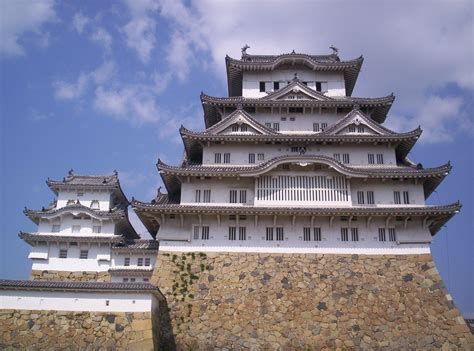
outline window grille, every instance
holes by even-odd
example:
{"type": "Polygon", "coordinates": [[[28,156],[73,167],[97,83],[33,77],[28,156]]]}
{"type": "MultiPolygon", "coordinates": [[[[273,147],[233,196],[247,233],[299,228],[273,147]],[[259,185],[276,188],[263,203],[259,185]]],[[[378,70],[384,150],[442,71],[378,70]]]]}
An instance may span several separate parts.
{"type": "Polygon", "coordinates": [[[273,82],[273,87],[274,91],[276,91],[280,89],[280,85],[279,87],[280,83],[278,81],[274,81],[276,82],[273,82]]]}
{"type": "Polygon", "coordinates": [[[230,190],[230,203],[237,203],[237,190],[230,190]]]}
{"type": "Polygon", "coordinates": [[[265,126],[269,128],[271,128],[271,123],[269,122],[265,122],[265,126]]]}
{"type": "Polygon", "coordinates": [[[357,191],[357,196],[358,204],[364,204],[365,200],[364,202],[364,192],[362,191],[357,191]]]}
{"type": "Polygon", "coordinates": [[[346,241],[344,242],[348,241],[348,228],[341,228],[341,241],[346,241]]]}
{"type": "Polygon", "coordinates": [[[137,261],[137,266],[143,266],[143,258],[138,258],[137,261]]]}
{"type": "Polygon", "coordinates": [[[127,282],[130,280],[127,278],[123,278],[123,282],[127,282]]]}
{"type": "Polygon", "coordinates": [[[348,130],[350,133],[354,133],[356,129],[355,126],[356,125],[350,125],[348,129],[348,130]]]}
{"type": "Polygon", "coordinates": [[[377,164],[384,164],[383,154],[377,154],[377,164]]]}
{"type": "Polygon", "coordinates": [[[340,159],[340,154],[338,153],[334,153],[336,154],[333,154],[334,159],[339,162],[340,162],[341,158],[340,159]]]}
{"type": "Polygon", "coordinates": [[[319,123],[313,123],[313,131],[315,132],[319,132],[320,130],[320,128],[319,123]]]}
{"type": "Polygon", "coordinates": [[[400,191],[394,191],[394,204],[401,204],[400,191]]]}
{"type": "Polygon", "coordinates": [[[389,241],[393,242],[396,241],[396,233],[395,228],[390,228],[388,229],[389,235],[389,241]]]}
{"type": "Polygon", "coordinates": [[[372,191],[367,191],[367,204],[369,204],[373,205],[374,203],[374,192],[372,191]]]}
{"type": "Polygon", "coordinates": [[[101,233],[101,228],[103,227],[99,226],[93,226],[93,233],[101,233]]]}
{"type": "Polygon", "coordinates": [[[246,203],[247,201],[246,197],[247,191],[245,190],[240,190],[239,193],[239,202],[242,203],[246,203]]]}
{"type": "Polygon", "coordinates": [[[214,162],[217,164],[221,163],[222,155],[221,153],[216,153],[214,154],[215,158],[214,162]]]}
{"type": "Polygon", "coordinates": [[[239,126],[237,124],[233,124],[235,125],[232,125],[232,132],[238,132],[239,130],[239,126]]]}
{"type": "Polygon", "coordinates": [[[152,265],[151,264],[151,259],[149,258],[145,258],[145,264],[143,265],[148,266],[152,265]]]}
{"type": "Polygon", "coordinates": [[[199,238],[199,234],[200,228],[197,226],[194,227],[193,239],[198,240],[199,238]]]}
{"type": "Polygon", "coordinates": [[[280,130],[280,126],[278,122],[274,123],[273,124],[273,128],[275,131],[279,131],[280,130]]]}
{"type": "Polygon", "coordinates": [[[284,228],[282,227],[277,227],[276,230],[276,240],[279,241],[283,241],[284,239],[284,228]]]}
{"type": "Polygon", "coordinates": [[[410,203],[409,196],[409,192],[407,191],[403,191],[403,194],[404,204],[408,204],[410,203]]]}
{"type": "Polygon", "coordinates": [[[206,203],[210,203],[211,195],[211,190],[209,189],[207,189],[203,191],[203,202],[206,203]]]}
{"type": "Polygon", "coordinates": [[[303,240],[306,241],[310,241],[311,239],[311,228],[307,227],[304,227],[303,230],[303,240]]]}
{"type": "Polygon", "coordinates": [[[359,237],[358,228],[351,228],[351,237],[352,241],[359,241],[359,237]]]}
{"type": "Polygon", "coordinates": [[[342,154],[343,163],[345,164],[349,164],[350,163],[349,154],[342,154]]]}
{"type": "Polygon", "coordinates": [[[64,258],[68,258],[67,257],[68,250],[66,249],[60,249],[59,252],[59,258],[66,259],[64,258]]]}
{"type": "Polygon", "coordinates": [[[224,163],[229,164],[230,162],[230,153],[224,153],[224,163]]]}
{"type": "Polygon", "coordinates": [[[314,241],[320,241],[322,240],[321,233],[321,228],[319,227],[315,227],[314,229],[313,227],[314,241]]]}
{"type": "Polygon", "coordinates": [[[228,239],[231,240],[236,240],[236,227],[229,227],[229,232],[228,239]]]}
{"type": "Polygon", "coordinates": [[[267,227],[266,230],[266,240],[269,241],[273,241],[273,228],[271,227],[267,227]]]}
{"type": "Polygon", "coordinates": [[[364,126],[360,125],[359,125],[357,129],[357,132],[360,133],[364,133],[365,131],[365,130],[364,126]]]}
{"type": "Polygon", "coordinates": [[[202,229],[202,237],[201,235],[202,240],[209,240],[209,227],[207,226],[203,226],[202,229]]]}
{"type": "Polygon", "coordinates": [[[368,154],[368,164],[373,164],[375,163],[374,154],[368,154]]]}
{"type": "Polygon", "coordinates": [[[385,242],[386,240],[386,233],[385,228],[379,228],[378,231],[378,237],[380,242],[385,242]]]}
{"type": "Polygon", "coordinates": [[[80,250],[80,259],[88,259],[88,250],[80,250]]]}
{"type": "Polygon", "coordinates": [[[265,160],[264,153],[258,153],[258,160],[260,161],[264,161],[265,160]]]}
{"type": "Polygon", "coordinates": [[[327,123],[321,123],[321,131],[324,131],[327,127],[327,123]]]}
{"type": "Polygon", "coordinates": [[[60,232],[60,225],[55,225],[57,224],[53,225],[52,226],[52,231],[53,233],[57,233],[60,232]]]}
{"type": "Polygon", "coordinates": [[[124,266],[130,266],[130,257],[125,257],[124,260],[124,266]]]}
{"type": "Polygon", "coordinates": [[[255,155],[254,153],[250,153],[249,156],[249,163],[253,164],[254,162],[255,164],[255,155]]]}
{"type": "Polygon", "coordinates": [[[248,129],[247,125],[241,125],[241,129],[240,127],[241,132],[247,132],[248,130],[248,129]]]}
{"type": "Polygon", "coordinates": [[[197,203],[201,202],[201,190],[197,189],[195,192],[195,202],[197,203]]]}
{"type": "Polygon", "coordinates": [[[246,227],[239,227],[239,240],[246,240],[246,227]]]}

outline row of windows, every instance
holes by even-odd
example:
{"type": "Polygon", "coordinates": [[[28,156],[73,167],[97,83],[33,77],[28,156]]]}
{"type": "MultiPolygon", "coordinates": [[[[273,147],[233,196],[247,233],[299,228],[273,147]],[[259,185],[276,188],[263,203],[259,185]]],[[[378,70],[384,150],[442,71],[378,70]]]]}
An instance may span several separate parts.
{"type": "Polygon", "coordinates": [[[209,203],[211,198],[211,191],[210,189],[200,190],[202,189],[197,189],[195,192],[195,202],[198,203],[202,202],[205,203],[209,203]],[[201,198],[201,194],[203,195],[201,198]]]}
{"type": "MultiPolygon", "coordinates": [[[[347,164],[351,163],[350,162],[350,155],[348,153],[344,153],[343,155],[342,153],[342,163],[347,164]]],[[[336,161],[341,162],[341,154],[337,153],[334,153],[333,156],[336,161]]]]}
{"type": "MultiPolygon", "coordinates": [[[[151,264],[151,259],[149,258],[144,258],[141,257],[137,258],[137,266],[150,266],[151,264]]],[[[129,257],[125,257],[124,260],[124,266],[130,266],[131,260],[131,258],[129,257]]]]}
{"type": "MultiPolygon", "coordinates": [[[[259,92],[269,92],[276,91],[291,83],[287,81],[259,81],[259,92]]],[[[328,92],[327,81],[303,81],[302,83],[307,86],[319,92],[328,92]]],[[[299,96],[294,96],[295,98],[299,96]]]]}
{"type": "MultiPolygon", "coordinates": [[[[61,229],[61,228],[60,224],[53,224],[52,227],[51,231],[54,233],[59,233],[61,229]]],[[[73,225],[72,228],[72,233],[79,233],[81,230],[81,226],[79,225],[73,225]]],[[[92,232],[95,233],[101,233],[102,231],[102,226],[93,226],[92,228],[92,232]]]]}
{"type": "MultiPolygon", "coordinates": [[[[266,241],[284,241],[284,227],[266,227],[265,238],[266,241]]],[[[322,241],[321,227],[303,227],[303,241],[322,241]]],[[[246,227],[240,227],[230,226],[228,233],[228,240],[233,241],[239,240],[242,241],[247,240],[247,234],[246,227]]],[[[359,231],[357,227],[355,228],[341,228],[341,234],[340,238],[342,242],[353,241],[359,241],[359,231]]],[[[209,240],[209,226],[195,226],[193,238],[196,240],[209,240]]],[[[382,242],[387,241],[386,232],[386,228],[378,228],[378,240],[382,242]]],[[[396,242],[396,235],[395,228],[388,228],[388,241],[396,242]]]]}
{"type": "MultiPolygon", "coordinates": [[[[243,189],[233,189],[229,191],[229,202],[232,203],[246,203],[247,201],[247,190],[243,189]]],[[[196,190],[195,191],[195,202],[198,203],[202,202],[203,203],[210,203],[211,201],[211,189],[206,189],[204,190],[198,189],[196,190]]]]}
{"type": "Polygon", "coordinates": [[[266,122],[265,125],[266,127],[275,130],[273,131],[278,131],[280,130],[280,126],[279,122],[277,122],[273,123],[273,126],[271,122],[266,122]]]}
{"type": "MultiPolygon", "coordinates": [[[[368,192],[361,191],[357,191],[357,203],[360,204],[374,204],[374,192],[372,191],[366,191],[368,192]]],[[[401,204],[402,197],[400,191],[394,191],[394,204],[401,204]]],[[[403,204],[410,204],[410,200],[409,193],[408,191],[403,191],[403,204]]]]}
{"type": "MultiPolygon", "coordinates": [[[[249,153],[249,163],[253,164],[254,163],[255,163],[256,158],[256,154],[254,153],[249,153]]],[[[262,153],[258,153],[257,156],[257,160],[260,161],[264,161],[265,159],[264,154],[262,153]]]]}
{"type": "MultiPolygon", "coordinates": [[[[394,204],[401,204],[402,202],[401,192],[399,191],[394,191],[394,204]]],[[[409,192],[407,191],[403,191],[403,204],[408,204],[410,203],[409,192]]]]}
{"type": "MultiPolygon", "coordinates": [[[[91,209],[100,209],[99,201],[97,200],[92,200],[90,206],[91,209]]],[[[66,204],[67,206],[76,204],[78,200],[77,201],[73,199],[69,199],[66,204]]]]}
{"type": "Polygon", "coordinates": [[[238,124],[236,124],[232,125],[232,129],[231,127],[232,132],[247,132],[248,130],[248,129],[247,125],[243,124],[239,126],[238,124]]]}
{"type": "MultiPolygon", "coordinates": [[[[123,282],[136,282],[136,278],[123,278],[123,282]]],[[[149,280],[149,278],[143,278],[143,282],[148,282],[149,280]]]]}
{"type": "Polygon", "coordinates": [[[225,164],[229,164],[230,162],[230,153],[224,153],[222,158],[222,153],[216,153],[214,154],[215,158],[214,162],[217,164],[224,163],[225,164]],[[223,162],[222,161],[223,159],[223,162]]]}
{"type": "Polygon", "coordinates": [[[348,129],[349,132],[352,133],[364,133],[365,131],[365,127],[362,125],[357,126],[353,125],[350,125],[348,129]]]}
{"type": "Polygon", "coordinates": [[[375,154],[377,155],[372,154],[368,154],[368,164],[375,164],[375,159],[377,164],[384,164],[384,161],[383,154],[375,154]]]}
{"type": "MultiPolygon", "coordinates": [[[[68,250],[66,249],[60,249],[59,252],[59,258],[64,259],[68,258],[68,250]]],[[[79,258],[82,259],[88,259],[88,250],[80,250],[80,253],[79,258]]]]}

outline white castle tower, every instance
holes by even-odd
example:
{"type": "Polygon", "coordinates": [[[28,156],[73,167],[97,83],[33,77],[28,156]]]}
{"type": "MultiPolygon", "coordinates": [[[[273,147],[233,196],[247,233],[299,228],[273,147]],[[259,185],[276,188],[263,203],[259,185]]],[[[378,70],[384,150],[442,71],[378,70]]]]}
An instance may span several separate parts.
{"type": "Polygon", "coordinates": [[[226,56],[229,97],[221,98],[201,94],[206,129],[201,132],[180,128],[185,150],[185,158],[179,166],[170,166],[159,160],[157,166],[167,191],[149,203],[132,200],[132,206],[152,235],[157,234],[162,250],[193,251],[291,252],[380,254],[415,253],[428,253],[432,236],[460,209],[459,203],[437,206],[426,205],[425,201],[450,171],[450,163],[436,168],[424,168],[411,162],[407,156],[421,134],[421,128],[400,134],[381,126],[394,99],[393,95],[380,98],[360,98],[351,96],[363,61],[362,57],[349,61],[341,61],[335,48],[333,54],[319,56],[295,53],[274,56],[249,55],[244,47],[240,61],[226,56]]]}
{"type": "Polygon", "coordinates": [[[38,227],[37,233],[20,232],[19,236],[33,247],[29,256],[32,261],[32,279],[136,282],[148,281],[152,273],[158,249],[158,242],[151,240],[141,240],[129,221],[127,209],[129,203],[120,186],[117,173],[105,176],[90,176],[76,175],[72,170],[62,181],[48,180],[47,184],[57,197],[49,207],[38,210],[25,209],[25,213],[38,227]]]}

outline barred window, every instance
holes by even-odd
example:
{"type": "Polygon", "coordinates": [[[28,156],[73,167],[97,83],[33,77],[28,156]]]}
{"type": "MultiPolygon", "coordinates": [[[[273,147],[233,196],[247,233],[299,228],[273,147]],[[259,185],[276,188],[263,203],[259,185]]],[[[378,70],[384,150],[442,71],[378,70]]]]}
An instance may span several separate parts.
{"type": "Polygon", "coordinates": [[[80,250],[80,259],[88,259],[88,250],[80,250]]]}
{"type": "Polygon", "coordinates": [[[319,123],[313,123],[313,130],[314,132],[318,132],[320,131],[320,127],[319,123]]]}
{"type": "Polygon", "coordinates": [[[239,227],[239,240],[246,240],[246,227],[239,227]]]}
{"type": "Polygon", "coordinates": [[[273,238],[273,228],[271,227],[267,227],[266,230],[266,239],[267,241],[271,241],[275,240],[273,238]]]}
{"type": "Polygon", "coordinates": [[[327,123],[321,123],[321,131],[324,131],[327,127],[327,123]]]}
{"type": "Polygon", "coordinates": [[[368,164],[374,164],[375,162],[374,154],[368,154],[368,164]]]}
{"type": "Polygon", "coordinates": [[[385,228],[379,228],[378,231],[378,238],[380,242],[385,242],[386,240],[386,233],[385,228]]]}
{"type": "Polygon", "coordinates": [[[64,258],[68,258],[67,257],[68,250],[66,249],[60,249],[59,252],[59,258],[66,259],[64,258]]]}
{"type": "Polygon", "coordinates": [[[203,226],[202,228],[201,239],[204,240],[209,240],[209,227],[207,226],[203,226]]]}
{"type": "Polygon", "coordinates": [[[365,129],[363,125],[359,125],[357,128],[358,133],[364,133],[365,131],[365,129]]]}
{"type": "Polygon", "coordinates": [[[404,204],[408,204],[410,203],[409,198],[409,192],[407,191],[403,191],[403,194],[404,204]]]}
{"type": "Polygon", "coordinates": [[[56,225],[52,225],[52,232],[55,233],[60,232],[60,225],[58,224],[54,224],[56,225]]]}
{"type": "Polygon", "coordinates": [[[237,203],[237,190],[230,190],[230,203],[237,203]]]}
{"type": "Polygon", "coordinates": [[[311,239],[311,228],[307,227],[304,227],[303,230],[303,240],[306,241],[310,241],[311,239]]]}
{"type": "Polygon", "coordinates": [[[314,229],[313,227],[314,241],[320,241],[322,240],[321,233],[321,228],[319,227],[315,227],[314,229]]]}
{"type": "Polygon", "coordinates": [[[367,191],[367,204],[374,204],[374,192],[372,191],[367,191]]]}
{"type": "Polygon", "coordinates": [[[201,190],[197,189],[195,192],[195,202],[197,203],[201,202],[201,190]]]}
{"type": "Polygon", "coordinates": [[[400,191],[394,191],[394,203],[397,204],[401,204],[400,191]]]}
{"type": "Polygon", "coordinates": [[[348,228],[341,228],[341,241],[348,241],[348,228]]]}
{"type": "Polygon", "coordinates": [[[241,125],[240,129],[242,133],[243,132],[247,132],[248,130],[248,126],[246,125],[241,125]]]}
{"type": "Polygon", "coordinates": [[[276,240],[280,241],[284,240],[284,228],[282,227],[277,227],[276,230],[276,240]]]}
{"type": "Polygon", "coordinates": [[[100,226],[93,226],[93,233],[101,233],[101,231],[102,227],[100,226]]]}
{"type": "Polygon", "coordinates": [[[352,241],[359,241],[359,237],[358,228],[351,228],[351,237],[352,241]]]}
{"type": "Polygon", "coordinates": [[[342,155],[343,157],[343,162],[344,164],[348,164],[350,163],[349,154],[344,154],[342,155]]]}
{"type": "Polygon", "coordinates": [[[258,159],[259,161],[263,161],[265,159],[264,154],[265,153],[258,153],[258,159]]]}
{"type": "Polygon", "coordinates": [[[357,191],[357,196],[358,204],[364,204],[365,200],[364,202],[364,192],[362,191],[357,191]]]}
{"type": "Polygon", "coordinates": [[[273,124],[273,128],[275,131],[279,131],[280,130],[280,126],[278,122],[274,123],[273,124]]]}
{"type": "Polygon", "coordinates": [[[350,125],[352,126],[349,126],[348,130],[350,133],[354,133],[356,129],[355,125],[350,125]]]}
{"type": "Polygon", "coordinates": [[[249,160],[248,162],[252,164],[255,163],[255,155],[254,153],[250,153],[249,156],[249,160]]]}
{"type": "Polygon", "coordinates": [[[232,132],[238,132],[239,130],[239,126],[237,124],[233,124],[235,125],[232,125],[232,130],[231,128],[232,132]]]}
{"type": "Polygon", "coordinates": [[[269,128],[271,128],[271,123],[269,122],[265,122],[265,126],[269,128]]]}
{"type": "Polygon", "coordinates": [[[217,164],[221,163],[222,155],[221,153],[216,153],[214,154],[215,158],[214,162],[217,164]]]}
{"type": "Polygon", "coordinates": [[[143,258],[138,258],[137,261],[137,266],[143,266],[143,258]]]}
{"type": "Polygon", "coordinates": [[[229,164],[230,162],[230,153],[224,153],[224,163],[229,164]]]}
{"type": "Polygon", "coordinates": [[[125,257],[124,260],[124,266],[130,266],[130,257],[125,257]]]}
{"type": "Polygon", "coordinates": [[[229,228],[229,232],[228,239],[231,240],[236,240],[236,227],[234,226],[230,227],[229,228]]]}
{"type": "Polygon", "coordinates": [[[377,154],[377,164],[384,164],[383,154],[377,154]]]}
{"type": "Polygon", "coordinates": [[[152,265],[151,264],[151,259],[149,258],[145,258],[145,264],[143,265],[148,266],[152,265]]]}
{"type": "Polygon", "coordinates": [[[203,202],[206,203],[210,203],[211,195],[211,190],[209,189],[207,189],[203,191],[203,202]]]}
{"type": "Polygon", "coordinates": [[[393,241],[392,242],[396,241],[396,233],[395,228],[390,228],[388,229],[389,235],[389,241],[393,241]]]}
{"type": "Polygon", "coordinates": [[[200,229],[198,226],[195,226],[194,229],[193,237],[196,241],[197,240],[199,239],[199,235],[200,229]]]}
{"type": "Polygon", "coordinates": [[[338,153],[334,153],[336,154],[333,154],[334,159],[339,162],[340,162],[341,158],[340,159],[340,154],[338,153]]]}
{"type": "Polygon", "coordinates": [[[239,202],[241,203],[245,203],[247,202],[247,198],[246,197],[247,191],[245,190],[240,190],[239,195],[239,202]]]}

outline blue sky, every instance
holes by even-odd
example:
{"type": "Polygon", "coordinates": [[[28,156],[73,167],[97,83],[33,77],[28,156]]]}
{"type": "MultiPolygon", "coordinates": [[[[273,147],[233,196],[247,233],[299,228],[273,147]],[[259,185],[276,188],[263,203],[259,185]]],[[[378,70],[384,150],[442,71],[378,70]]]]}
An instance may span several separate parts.
{"type": "MultiPolygon", "coordinates": [[[[108,174],[117,168],[126,196],[149,201],[155,194],[160,181],[155,165],[158,156],[172,165],[179,162],[183,150],[177,129],[182,124],[191,129],[203,129],[199,92],[220,96],[226,96],[224,54],[238,58],[243,44],[250,44],[249,53],[282,53],[292,51],[320,54],[330,53],[329,46],[338,46],[342,59],[354,59],[363,53],[365,61],[353,96],[384,96],[393,92],[397,97],[385,125],[400,131],[407,131],[421,125],[425,132],[409,157],[427,167],[437,166],[451,160],[454,169],[429,200],[430,203],[450,203],[459,199],[464,208],[434,239],[432,250],[437,266],[463,314],[474,316],[474,241],[473,237],[474,123],[472,115],[474,79],[474,38],[473,3],[469,1],[360,1],[296,1],[289,9],[285,1],[172,1],[150,0],[111,1],[45,1],[0,0],[0,72],[1,86],[0,109],[1,247],[0,278],[27,278],[30,266],[27,256],[29,247],[16,236],[19,231],[35,231],[35,225],[22,214],[23,207],[36,208],[47,205],[54,197],[44,182],[48,178],[61,179],[70,168],[82,174],[108,174]]],[[[136,218],[132,218],[139,232],[144,233],[136,218]]]]}

